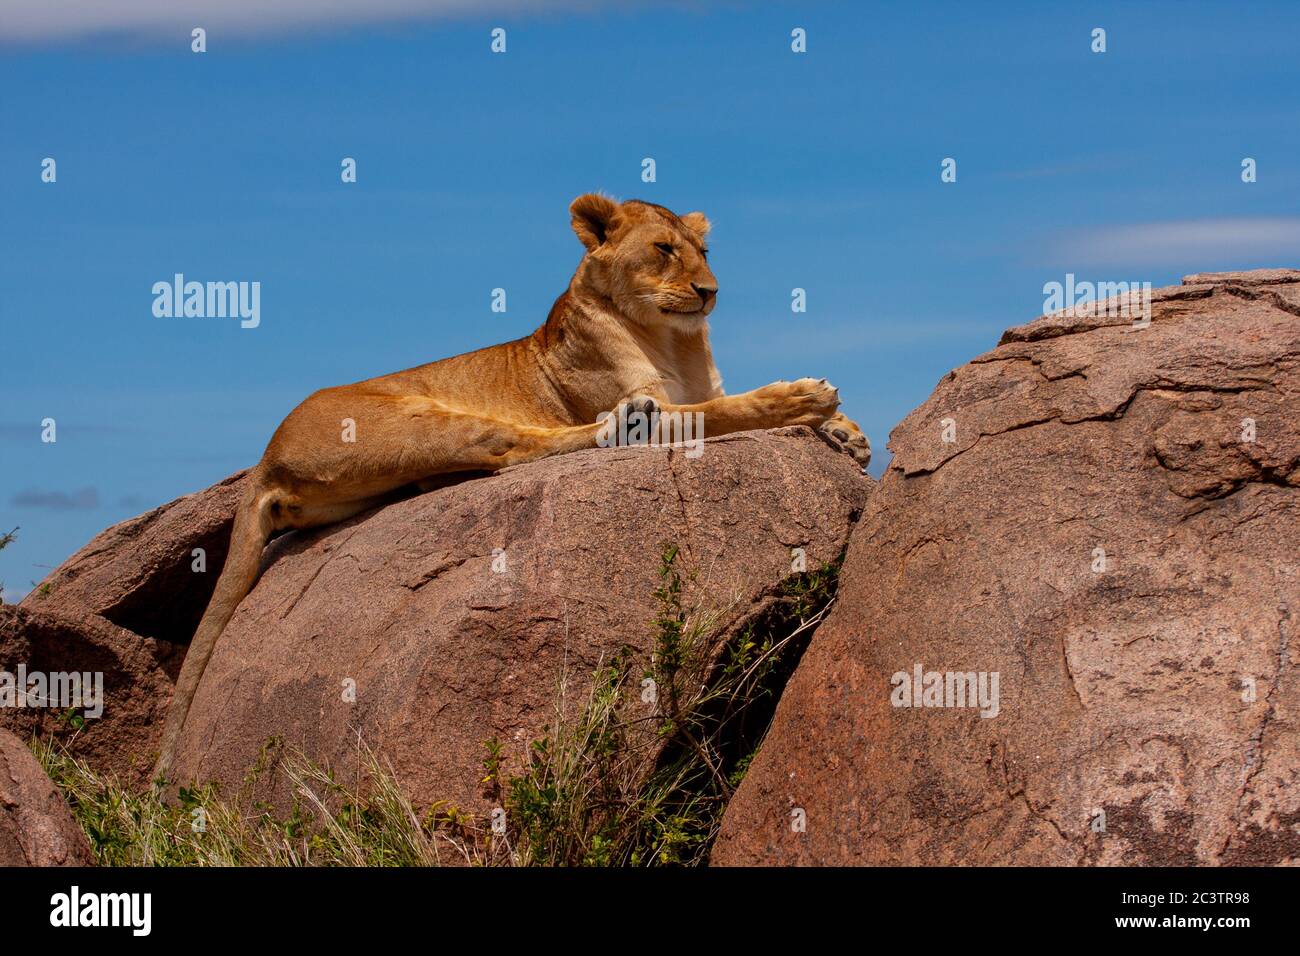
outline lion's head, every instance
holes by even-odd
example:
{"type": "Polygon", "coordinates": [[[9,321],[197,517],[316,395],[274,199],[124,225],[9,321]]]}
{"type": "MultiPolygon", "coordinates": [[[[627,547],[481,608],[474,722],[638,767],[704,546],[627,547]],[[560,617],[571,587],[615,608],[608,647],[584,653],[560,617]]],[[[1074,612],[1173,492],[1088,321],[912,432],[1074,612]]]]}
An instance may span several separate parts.
{"type": "Polygon", "coordinates": [[[587,289],[612,300],[622,315],[650,325],[667,321],[687,330],[699,329],[714,306],[718,282],[708,265],[706,239],[711,224],[700,211],[678,216],[662,206],[638,200],[619,203],[601,194],[584,194],[571,203],[572,228],[588,250],[574,279],[577,291],[587,289]]]}

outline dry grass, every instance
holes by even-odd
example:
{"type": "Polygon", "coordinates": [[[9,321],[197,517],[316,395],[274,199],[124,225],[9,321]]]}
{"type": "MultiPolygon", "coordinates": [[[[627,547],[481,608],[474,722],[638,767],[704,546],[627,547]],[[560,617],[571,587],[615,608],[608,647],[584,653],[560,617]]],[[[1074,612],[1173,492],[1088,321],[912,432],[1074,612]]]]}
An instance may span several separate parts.
{"type": "MultiPolygon", "coordinates": [[[[177,800],[167,801],[154,789],[138,794],[111,777],[98,774],[59,745],[37,739],[32,745],[37,757],[68,800],[74,814],[88,836],[98,864],[111,866],[434,866],[446,862],[481,862],[477,836],[455,812],[436,806],[420,817],[375,754],[363,749],[361,777],[354,786],[341,785],[328,771],[295,752],[285,753],[274,771],[285,775],[294,792],[293,807],[287,816],[278,816],[271,807],[252,802],[245,791],[226,800],[211,786],[181,789],[177,800]]],[[[248,776],[250,785],[266,768],[258,767],[248,776]]]]}

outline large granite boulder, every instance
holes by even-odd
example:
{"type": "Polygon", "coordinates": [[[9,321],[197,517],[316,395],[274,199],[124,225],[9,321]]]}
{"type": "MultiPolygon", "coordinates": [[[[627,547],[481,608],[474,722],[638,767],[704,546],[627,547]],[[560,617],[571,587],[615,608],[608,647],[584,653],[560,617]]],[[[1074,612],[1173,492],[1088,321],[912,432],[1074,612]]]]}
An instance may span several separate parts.
{"type": "Polygon", "coordinates": [[[771,730],[727,812],[711,858],[718,864],[1272,864],[1300,862],[1300,689],[1295,632],[1300,592],[1300,271],[1198,275],[1152,295],[1150,325],[1121,314],[1053,315],[1006,332],[997,348],[950,373],[890,437],[894,459],[851,538],[835,610],[818,630],[782,697],[771,730]]]}
{"type": "Polygon", "coordinates": [[[183,497],[104,530],[52,572],[19,603],[27,609],[78,614],[89,611],[139,635],[175,643],[188,643],[210,598],[227,551],[235,510],[244,490],[247,472],[239,472],[204,490],[183,497]]]}
{"type": "MultiPolygon", "coordinates": [[[[180,740],[175,779],[218,782],[227,791],[240,787],[270,740],[299,749],[348,780],[368,747],[377,752],[418,806],[444,800],[477,814],[492,810],[481,783],[488,739],[502,741],[506,773],[519,767],[532,740],[542,735],[557,706],[561,678],[568,678],[562,706],[571,712],[584,700],[594,669],[626,646],[647,661],[653,649],[663,546],[677,545],[687,605],[712,611],[719,643],[760,612],[792,570],[792,551],[801,547],[808,568],[838,558],[872,485],[850,458],[831,449],[808,428],[736,434],[704,443],[697,458],[681,447],[595,449],[533,463],[400,501],[334,526],[273,541],[260,582],[240,606],[214,651],[180,740]]],[[[284,777],[266,774],[268,800],[285,798],[284,777]]]]}

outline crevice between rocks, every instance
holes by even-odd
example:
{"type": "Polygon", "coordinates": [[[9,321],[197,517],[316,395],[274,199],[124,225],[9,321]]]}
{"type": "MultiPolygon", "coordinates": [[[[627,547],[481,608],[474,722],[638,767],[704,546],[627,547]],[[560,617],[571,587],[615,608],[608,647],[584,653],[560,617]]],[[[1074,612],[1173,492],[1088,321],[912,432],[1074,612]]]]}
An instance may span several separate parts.
{"type": "MultiPolygon", "coordinates": [[[[706,683],[714,687],[722,677],[728,653],[742,641],[792,638],[758,692],[750,696],[742,709],[732,715],[717,738],[710,742],[721,757],[720,772],[734,782],[716,817],[719,824],[730,802],[735,797],[753,760],[758,757],[790,681],[838,598],[839,577],[851,533],[861,518],[862,510],[851,511],[843,545],[835,559],[818,569],[792,575],[764,590],[754,610],[729,626],[725,638],[715,650],[706,683]],[[818,574],[826,574],[822,587],[810,597],[797,589],[817,579],[818,574]]],[[[678,736],[660,751],[650,772],[654,774],[689,756],[691,743],[678,736]]],[[[699,715],[704,723],[721,718],[721,704],[699,715]]],[[[707,859],[717,832],[716,826],[703,849],[703,859],[707,859]]],[[[701,787],[686,798],[703,795],[705,778],[700,778],[701,787]]]]}

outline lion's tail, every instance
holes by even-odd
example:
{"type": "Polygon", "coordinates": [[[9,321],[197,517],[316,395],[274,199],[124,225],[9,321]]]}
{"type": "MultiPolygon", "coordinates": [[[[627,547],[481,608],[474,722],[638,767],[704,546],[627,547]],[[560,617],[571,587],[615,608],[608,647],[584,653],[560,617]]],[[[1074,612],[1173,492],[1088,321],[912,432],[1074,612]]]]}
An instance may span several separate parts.
{"type": "Polygon", "coordinates": [[[273,495],[254,485],[246,494],[237,511],[231,535],[229,551],[215,589],[186,654],[163,729],[159,757],[151,778],[160,785],[170,774],[181,732],[200,681],[217,641],[239,604],[252,588],[257,579],[263,550],[274,528],[271,512],[273,495]]]}

